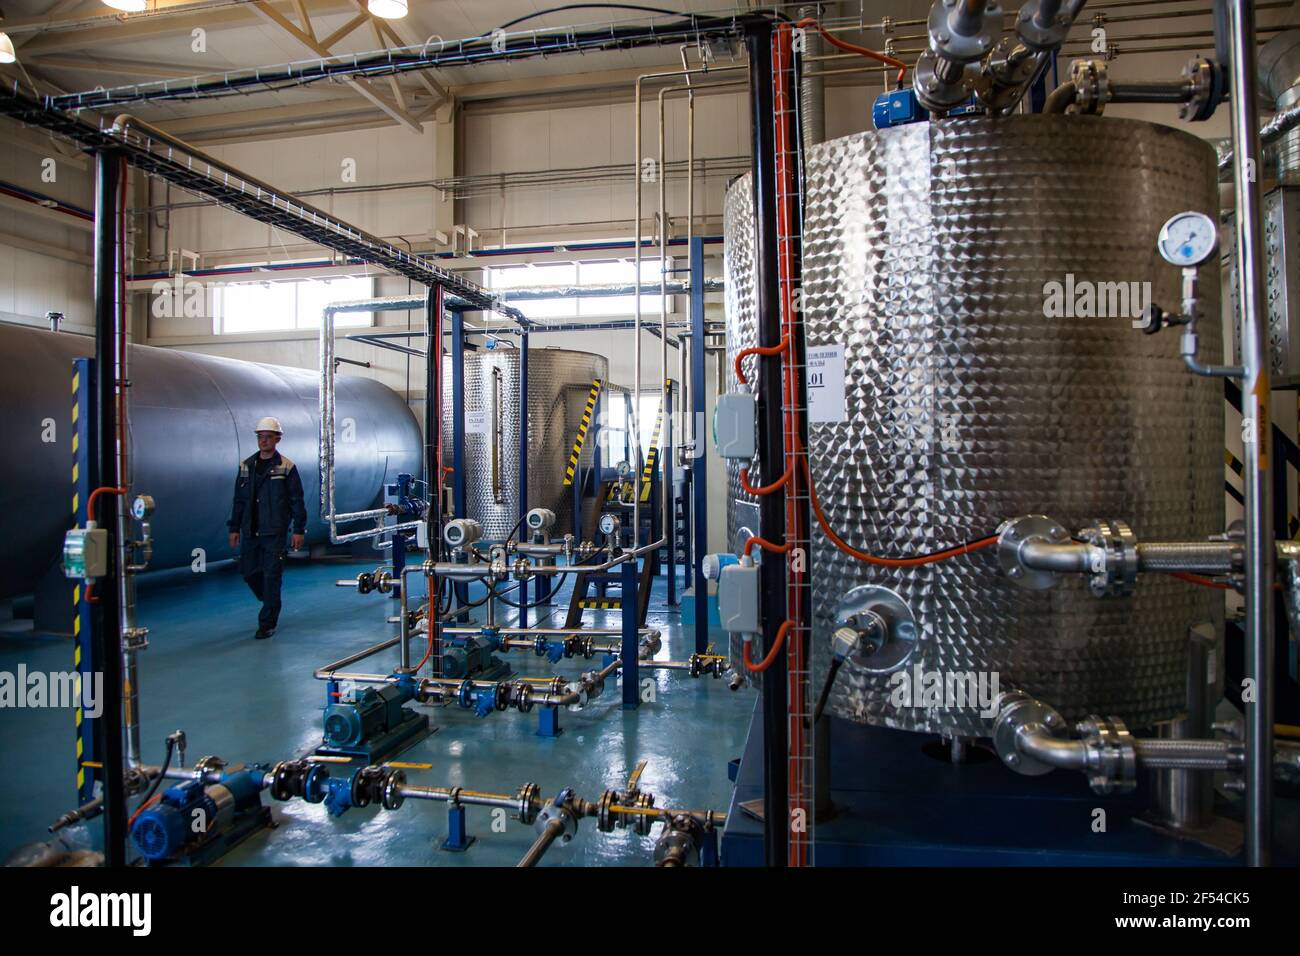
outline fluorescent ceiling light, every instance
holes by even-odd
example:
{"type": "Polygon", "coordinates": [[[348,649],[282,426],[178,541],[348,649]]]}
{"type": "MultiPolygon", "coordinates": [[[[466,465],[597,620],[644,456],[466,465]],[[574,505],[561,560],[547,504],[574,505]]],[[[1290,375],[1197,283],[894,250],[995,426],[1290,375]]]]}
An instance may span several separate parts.
{"type": "Polygon", "coordinates": [[[7,33],[0,32],[0,64],[11,64],[16,62],[16,52],[12,41],[7,33]]]}
{"type": "Polygon", "coordinates": [[[142,12],[146,9],[146,0],[102,0],[106,5],[114,9],[129,13],[142,12]]]}
{"type": "Polygon", "coordinates": [[[389,19],[399,19],[405,17],[408,11],[408,0],[367,0],[367,8],[370,13],[378,17],[389,19]]]}

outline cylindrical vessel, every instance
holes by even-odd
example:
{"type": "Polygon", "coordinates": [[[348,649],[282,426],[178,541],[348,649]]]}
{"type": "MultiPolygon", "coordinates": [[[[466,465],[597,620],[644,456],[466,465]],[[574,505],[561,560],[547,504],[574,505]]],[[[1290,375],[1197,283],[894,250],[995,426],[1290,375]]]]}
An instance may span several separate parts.
{"type": "MultiPolygon", "coordinates": [[[[239,462],[257,451],[254,425],[263,415],[279,418],[286,433],[278,449],[297,464],[303,482],[309,544],[328,540],[319,516],[317,372],[144,346],[131,346],[130,447],[131,491],[154,497],[152,570],[192,564],[199,548],[208,562],[233,557],[226,530],[239,462]]],[[[8,359],[0,383],[0,441],[5,449],[0,484],[0,514],[6,545],[0,552],[0,596],[25,593],[59,560],[63,532],[72,525],[72,383],[73,359],[93,354],[93,338],[0,324],[0,354],[8,359]]],[[[343,512],[373,507],[381,498],[383,484],[402,472],[420,475],[422,440],[417,422],[400,396],[374,380],[346,375],[338,377],[337,507],[343,512]]]]}
{"type": "MultiPolygon", "coordinates": [[[[467,516],[481,523],[485,539],[500,540],[508,536],[521,517],[519,502],[521,438],[521,353],[516,349],[495,349],[465,353],[464,387],[466,498],[467,516]]],[[[566,469],[595,379],[608,385],[608,359],[595,354],[555,348],[531,348],[528,354],[527,507],[552,509],[557,518],[553,534],[563,534],[571,528],[573,487],[564,485],[566,469]]],[[[447,411],[443,417],[444,466],[452,466],[453,430],[451,410],[453,406],[451,358],[444,359],[443,398],[447,411]]],[[[596,436],[593,421],[580,455],[580,467],[591,466],[596,436]]],[[[607,387],[602,387],[601,402],[607,401],[607,387]]]]}
{"type": "MultiPolygon", "coordinates": [[[[753,390],[757,379],[757,357],[745,359],[742,366],[748,383],[741,385],[735,374],[735,358],[742,350],[757,346],[755,221],[752,175],[746,174],[732,182],[724,197],[724,251],[726,355],[726,387],[728,391],[753,390]]],[[[741,484],[740,473],[744,463],[728,460],[726,466],[728,485],[727,516],[727,545],[738,554],[747,538],[758,532],[758,504],[755,496],[745,491],[741,484]]],[[[748,476],[751,487],[761,484],[762,468],[756,454],[748,466],[748,476]]]]}
{"type": "MultiPolygon", "coordinates": [[[[823,350],[823,388],[810,401],[809,458],[813,481],[830,527],[857,548],[893,558],[918,555],[994,534],[1004,518],[1046,513],[1076,530],[1096,519],[1122,519],[1141,540],[1196,540],[1223,529],[1221,382],[1192,375],[1181,361],[1177,331],[1145,336],[1132,325],[1147,300],[1175,310],[1181,303],[1179,271],[1159,258],[1154,243],[1163,222],[1189,208],[1218,217],[1214,151],[1207,143],[1173,128],[1113,118],[1031,115],[947,120],[854,135],[816,146],[808,152],[802,312],[810,353],[823,350]]],[[[1049,702],[1071,720],[1098,712],[1143,728],[1183,708],[1188,627],[1222,616],[1221,594],[1160,574],[1143,575],[1131,597],[1096,598],[1079,574],[1046,591],[1024,590],[1000,572],[992,548],[906,569],[871,566],[844,554],[814,526],[812,564],[816,688],[824,678],[836,613],[845,594],[860,584],[881,585],[899,593],[915,617],[918,640],[903,672],[869,675],[850,660],[839,672],[829,712],[861,722],[954,735],[987,736],[995,691],[1021,688],[1049,702]]],[[[1218,263],[1210,262],[1200,284],[1204,315],[1218,316],[1218,263]]],[[[1201,323],[1201,359],[1212,364],[1222,358],[1218,322],[1201,323]]]]}

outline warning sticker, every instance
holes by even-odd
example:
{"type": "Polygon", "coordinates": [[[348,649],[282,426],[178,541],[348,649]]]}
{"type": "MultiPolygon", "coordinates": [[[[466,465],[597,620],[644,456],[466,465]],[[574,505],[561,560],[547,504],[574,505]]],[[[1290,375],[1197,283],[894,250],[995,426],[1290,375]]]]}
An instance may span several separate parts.
{"type": "Polygon", "coordinates": [[[846,421],[845,364],[845,347],[841,344],[807,347],[805,380],[809,423],[839,423],[846,421]]]}

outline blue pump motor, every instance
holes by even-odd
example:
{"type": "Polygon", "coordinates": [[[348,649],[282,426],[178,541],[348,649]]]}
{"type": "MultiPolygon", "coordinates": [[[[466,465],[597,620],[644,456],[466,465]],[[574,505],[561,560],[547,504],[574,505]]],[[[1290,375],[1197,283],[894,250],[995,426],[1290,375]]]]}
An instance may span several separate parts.
{"type": "Polygon", "coordinates": [[[189,781],[166,790],[157,804],[141,812],[132,827],[130,836],[144,859],[155,862],[172,859],[186,850],[205,842],[227,829],[238,813],[260,804],[260,774],[255,775],[247,770],[225,775],[221,783],[205,785],[199,781],[189,781]]]}
{"type": "Polygon", "coordinates": [[[377,689],[366,688],[352,695],[351,699],[344,699],[326,706],[324,714],[324,740],[327,745],[337,747],[350,747],[359,745],[372,736],[397,727],[404,719],[403,704],[415,698],[416,692],[414,681],[400,680],[377,689]]]}
{"type": "Polygon", "coordinates": [[[882,93],[874,101],[872,113],[873,122],[876,129],[883,129],[928,119],[930,114],[918,101],[913,89],[909,88],[882,93]]]}

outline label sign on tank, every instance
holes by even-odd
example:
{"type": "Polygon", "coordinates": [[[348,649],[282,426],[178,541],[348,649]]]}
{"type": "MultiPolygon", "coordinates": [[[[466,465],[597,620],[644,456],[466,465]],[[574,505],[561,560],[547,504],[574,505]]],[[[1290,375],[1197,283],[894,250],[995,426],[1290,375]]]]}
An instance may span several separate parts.
{"type": "Polygon", "coordinates": [[[488,431],[487,414],[486,410],[467,410],[465,414],[465,428],[466,434],[487,434],[488,431]]]}
{"type": "Polygon", "coordinates": [[[807,347],[805,379],[809,423],[840,423],[846,421],[845,369],[844,348],[842,344],[807,347]]]}

